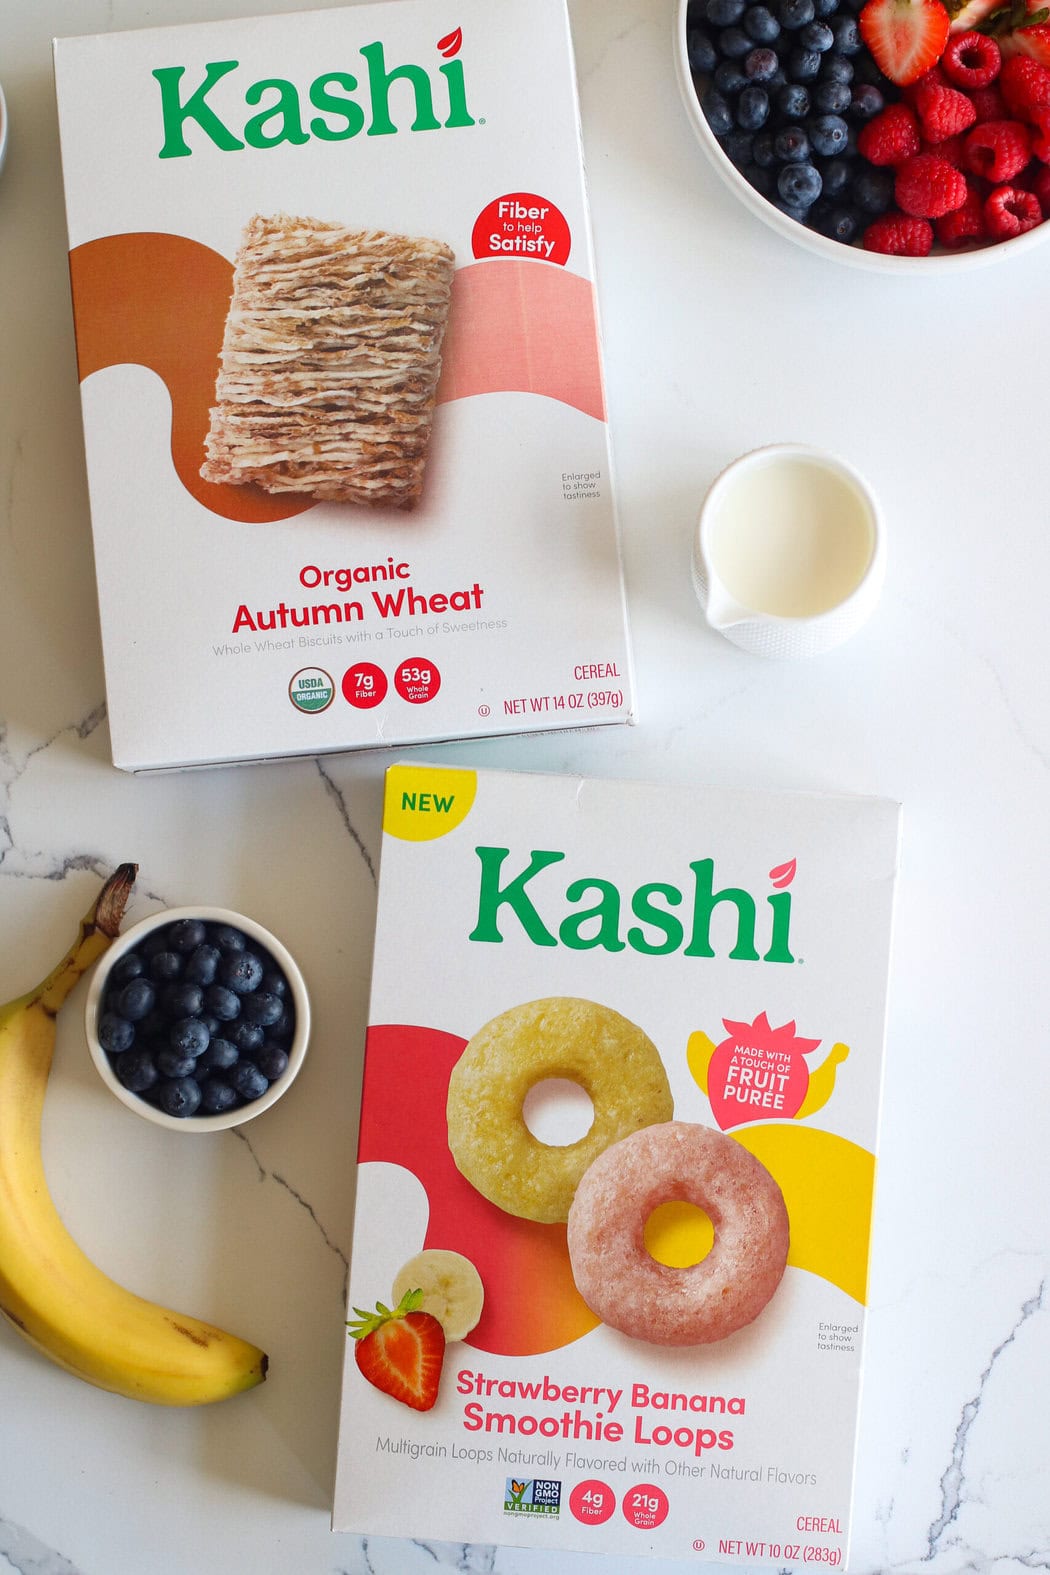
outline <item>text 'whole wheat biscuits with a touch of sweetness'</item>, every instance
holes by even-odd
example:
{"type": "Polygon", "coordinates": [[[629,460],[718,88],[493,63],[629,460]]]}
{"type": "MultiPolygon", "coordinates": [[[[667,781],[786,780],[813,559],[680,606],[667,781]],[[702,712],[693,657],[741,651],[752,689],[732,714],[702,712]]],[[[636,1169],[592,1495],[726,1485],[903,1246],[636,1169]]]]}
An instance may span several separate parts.
{"type": "Polygon", "coordinates": [[[455,262],[453,251],[440,240],[361,230],[311,218],[253,216],[246,227],[237,258],[202,474],[210,482],[258,485],[270,493],[304,493],[321,500],[411,509],[421,496],[455,262]]]}

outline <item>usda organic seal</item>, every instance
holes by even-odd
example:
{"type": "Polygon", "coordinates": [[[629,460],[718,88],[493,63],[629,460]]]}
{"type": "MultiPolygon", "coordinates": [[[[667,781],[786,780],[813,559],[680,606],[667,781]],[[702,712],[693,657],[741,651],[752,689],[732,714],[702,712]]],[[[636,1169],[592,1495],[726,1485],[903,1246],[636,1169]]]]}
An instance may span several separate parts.
{"type": "Polygon", "coordinates": [[[289,686],[289,697],[293,705],[302,712],[313,713],[324,711],[332,703],[335,693],[333,678],[324,670],[314,667],[300,669],[293,677],[289,686]]]}

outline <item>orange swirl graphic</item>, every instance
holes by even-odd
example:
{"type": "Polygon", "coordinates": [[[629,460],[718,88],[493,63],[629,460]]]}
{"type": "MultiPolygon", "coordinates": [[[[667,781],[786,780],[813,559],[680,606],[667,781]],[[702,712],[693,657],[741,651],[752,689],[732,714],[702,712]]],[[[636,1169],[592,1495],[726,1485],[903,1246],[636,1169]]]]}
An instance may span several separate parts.
{"type": "MultiPolygon", "coordinates": [[[[255,486],[218,485],[201,480],[200,472],[233,277],[233,264],[210,248],[179,235],[151,232],[106,236],[72,249],[70,263],[80,380],[110,365],[137,364],[151,369],[166,384],[172,404],[171,451],[173,467],[186,490],[211,513],[242,522],[286,520],[313,506],[313,498],[296,494],[271,495],[255,486]]],[[[509,258],[474,263],[456,272],[438,403],[499,391],[523,392],[559,400],[599,420],[606,419],[593,287],[588,281],[561,268],[525,259],[509,258]]]]}

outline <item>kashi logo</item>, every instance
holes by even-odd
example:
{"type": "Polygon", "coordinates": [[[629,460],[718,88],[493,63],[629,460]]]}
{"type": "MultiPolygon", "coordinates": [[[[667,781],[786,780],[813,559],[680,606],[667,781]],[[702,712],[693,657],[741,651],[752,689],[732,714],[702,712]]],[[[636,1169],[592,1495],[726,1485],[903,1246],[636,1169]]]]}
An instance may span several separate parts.
{"type": "Polygon", "coordinates": [[[545,871],[567,857],[562,851],[532,850],[528,865],[517,874],[503,877],[510,849],[482,846],[475,849],[481,865],[477,922],[469,937],[472,941],[498,943],[505,939],[500,927],[501,909],[510,910],[533,945],[551,947],[559,944],[578,951],[600,948],[613,953],[627,948],[646,955],[665,955],[681,950],[688,957],[713,958],[712,921],[718,908],[728,917],[729,959],[789,963],[795,962],[789,944],[791,894],[786,889],[796,874],[795,859],[773,867],[768,876],[775,890],[765,896],[772,916],[762,940],[765,950],[758,950],[758,908],[754,896],[737,886],[715,890],[713,859],[691,861],[692,886],[688,896],[688,925],[671,910],[687,903],[683,890],[666,882],[646,882],[626,897],[612,881],[595,876],[573,880],[564,888],[563,901],[574,906],[554,927],[555,915],[540,916],[538,888],[533,895],[526,890],[545,871]],[[635,923],[624,926],[625,903],[635,923]]]}
{"type": "MultiPolygon", "coordinates": [[[[445,85],[440,89],[428,68],[411,63],[388,68],[382,43],[378,41],[360,47],[368,71],[362,89],[369,113],[353,98],[359,88],[358,77],[345,70],[328,71],[315,78],[307,90],[309,110],[305,111],[298,87],[283,77],[267,77],[251,83],[243,91],[244,109],[258,108],[235,132],[208,99],[219,83],[240,68],[237,59],[209,62],[196,86],[184,85],[186,66],[154,68],[152,74],[160,86],[164,139],[159,158],[188,157],[192,152],[184,131],[191,120],[219,151],[234,152],[249,146],[262,150],[285,144],[305,144],[313,138],[331,142],[347,141],[363,131],[369,136],[395,135],[401,128],[391,116],[391,86],[396,82],[408,83],[414,115],[410,130],[425,131],[474,126],[467,104],[462,60],[456,58],[462,46],[462,30],[458,27],[436,42],[444,63],[435,68],[445,85]]],[[[222,111],[228,117],[234,112],[232,106],[222,111]]]]}

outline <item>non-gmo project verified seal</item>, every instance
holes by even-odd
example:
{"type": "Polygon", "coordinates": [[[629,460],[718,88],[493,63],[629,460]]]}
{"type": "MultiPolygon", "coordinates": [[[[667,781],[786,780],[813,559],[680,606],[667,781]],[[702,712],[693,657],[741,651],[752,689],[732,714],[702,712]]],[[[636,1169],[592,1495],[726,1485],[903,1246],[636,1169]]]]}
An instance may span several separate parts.
{"type": "Polygon", "coordinates": [[[504,1512],[508,1514],[540,1515],[557,1517],[560,1512],[561,1481],[540,1479],[520,1481],[509,1477],[505,1482],[504,1512]]]}

